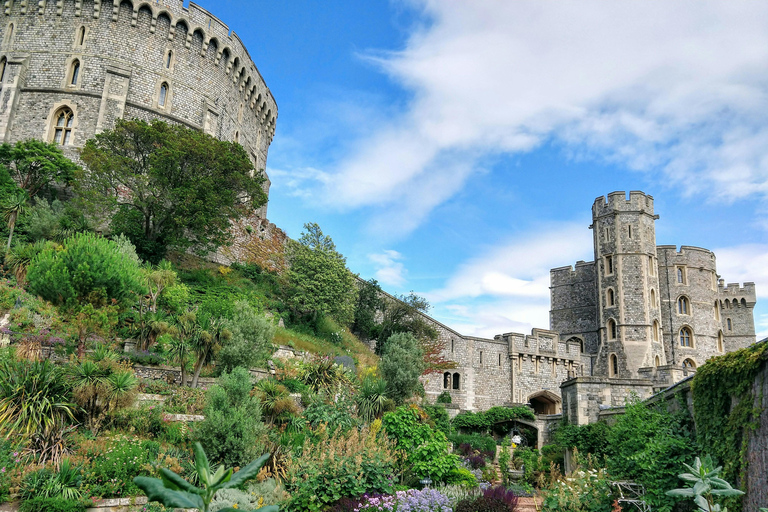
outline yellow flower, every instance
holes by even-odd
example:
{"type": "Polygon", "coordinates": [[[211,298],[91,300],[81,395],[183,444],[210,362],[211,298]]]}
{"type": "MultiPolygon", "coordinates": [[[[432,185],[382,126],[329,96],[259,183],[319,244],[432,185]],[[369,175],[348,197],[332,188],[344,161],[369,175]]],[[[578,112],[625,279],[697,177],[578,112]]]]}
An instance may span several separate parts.
{"type": "Polygon", "coordinates": [[[235,503],[232,508],[237,509],[239,509],[239,507],[237,503],[235,503]]]}

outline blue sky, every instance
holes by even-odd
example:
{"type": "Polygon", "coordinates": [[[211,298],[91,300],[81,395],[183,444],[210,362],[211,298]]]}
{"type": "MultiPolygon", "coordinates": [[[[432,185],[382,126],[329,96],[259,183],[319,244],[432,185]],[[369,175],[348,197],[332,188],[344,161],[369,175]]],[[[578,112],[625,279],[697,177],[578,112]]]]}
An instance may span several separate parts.
{"type": "Polygon", "coordinates": [[[687,1],[559,2],[484,0],[246,1],[199,2],[240,35],[277,101],[279,117],[266,168],[272,181],[268,217],[295,239],[306,222],[317,222],[347,258],[349,267],[364,278],[376,277],[391,294],[414,291],[431,299],[434,317],[465,334],[483,336],[548,326],[548,269],[592,259],[590,209],[595,198],[616,190],[641,190],[655,197],[658,244],[693,245],[715,250],[719,272],[727,282],[756,281],[759,301],[754,314],[760,337],[768,333],[768,255],[768,4],[753,2],[687,1]]]}

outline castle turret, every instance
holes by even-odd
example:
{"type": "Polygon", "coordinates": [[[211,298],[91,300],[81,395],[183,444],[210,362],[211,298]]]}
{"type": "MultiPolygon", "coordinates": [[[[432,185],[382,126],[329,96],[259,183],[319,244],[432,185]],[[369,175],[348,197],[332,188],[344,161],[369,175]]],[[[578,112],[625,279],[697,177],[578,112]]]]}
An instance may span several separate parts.
{"type": "Polygon", "coordinates": [[[654,214],[653,197],[638,191],[631,191],[627,200],[625,192],[614,192],[605,197],[598,197],[593,206],[593,232],[596,268],[598,306],[597,310],[600,342],[594,373],[611,377],[633,378],[638,377],[638,368],[667,364],[661,341],[661,319],[655,238],[655,221],[659,217],[654,214]]]}

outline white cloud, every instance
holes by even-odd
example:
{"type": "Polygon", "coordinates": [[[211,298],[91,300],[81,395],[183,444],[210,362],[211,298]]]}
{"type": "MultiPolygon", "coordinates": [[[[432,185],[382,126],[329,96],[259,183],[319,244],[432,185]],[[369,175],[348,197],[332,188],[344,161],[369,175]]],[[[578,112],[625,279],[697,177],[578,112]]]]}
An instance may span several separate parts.
{"type": "Polygon", "coordinates": [[[413,95],[405,113],[392,119],[380,116],[380,127],[357,142],[358,146],[343,157],[325,182],[326,197],[346,207],[378,206],[374,228],[407,232],[418,226],[431,210],[455,194],[475,171],[476,164],[484,155],[527,151],[547,140],[561,140],[574,154],[613,161],[637,170],[659,172],[686,194],[703,193],[712,199],[728,201],[752,195],[768,196],[768,29],[768,3],[740,1],[694,0],[543,2],[539,0],[450,2],[439,0],[413,1],[430,21],[413,33],[403,51],[365,56],[413,95]],[[402,222],[386,222],[393,212],[401,214],[402,222]]]}
{"type": "Polygon", "coordinates": [[[398,287],[403,285],[406,281],[405,275],[406,271],[402,262],[400,262],[402,255],[398,252],[394,250],[385,250],[381,253],[373,254],[368,254],[368,259],[376,265],[377,269],[375,273],[375,277],[381,284],[398,287]]]}

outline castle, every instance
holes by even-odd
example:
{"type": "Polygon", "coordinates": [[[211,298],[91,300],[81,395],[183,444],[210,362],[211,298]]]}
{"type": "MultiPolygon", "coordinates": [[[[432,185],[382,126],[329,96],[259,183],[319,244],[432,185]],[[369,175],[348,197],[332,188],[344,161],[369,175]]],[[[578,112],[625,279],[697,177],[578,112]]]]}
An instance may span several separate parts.
{"type": "Polygon", "coordinates": [[[446,347],[444,356],[457,363],[457,368],[423,381],[430,398],[447,391],[461,410],[483,410],[495,405],[530,403],[539,415],[563,414],[574,424],[596,421],[601,409],[621,405],[632,392],[644,398],[683,379],[711,357],[755,343],[753,311],[756,300],[754,283],[726,284],[716,273],[715,255],[709,250],[688,246],[656,246],[654,198],[636,190],[627,195],[620,191],[596,199],[592,207],[594,261],[550,270],[551,295],[550,330],[534,329],[531,334],[505,333],[490,339],[463,336],[438,322],[433,323],[446,347]]]}
{"type": "MultiPolygon", "coordinates": [[[[4,0],[1,6],[4,18],[0,23],[0,136],[5,143],[33,138],[58,143],[70,158],[77,159],[77,149],[97,133],[113,127],[117,118],[150,120],[159,119],[201,130],[220,139],[238,142],[244,147],[257,171],[265,169],[268,148],[274,135],[277,112],[275,100],[238,36],[213,15],[191,2],[186,9],[182,0],[147,1],[137,0],[4,0]]],[[[266,218],[266,205],[258,214],[266,218]]]]}

